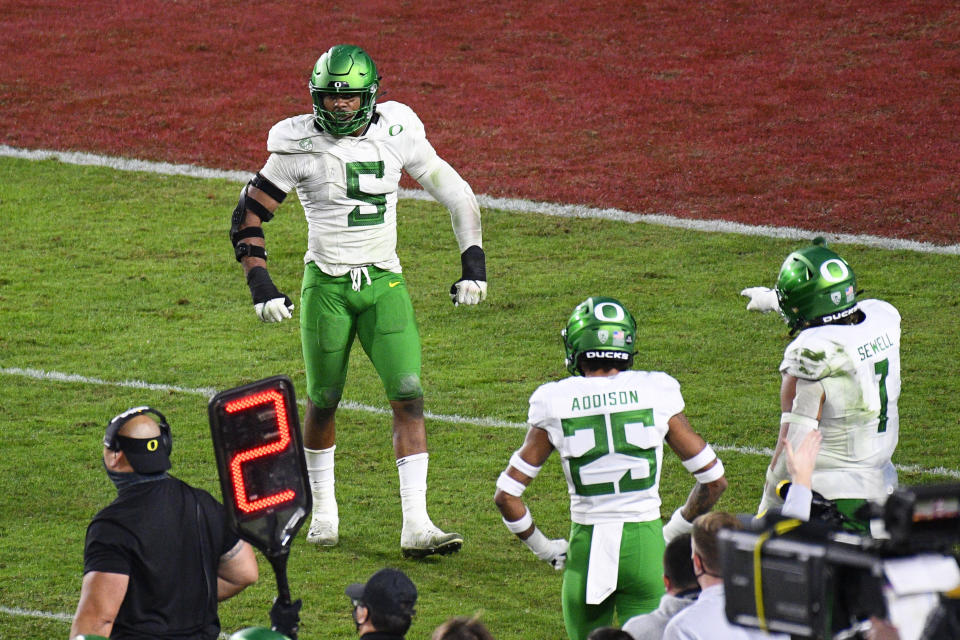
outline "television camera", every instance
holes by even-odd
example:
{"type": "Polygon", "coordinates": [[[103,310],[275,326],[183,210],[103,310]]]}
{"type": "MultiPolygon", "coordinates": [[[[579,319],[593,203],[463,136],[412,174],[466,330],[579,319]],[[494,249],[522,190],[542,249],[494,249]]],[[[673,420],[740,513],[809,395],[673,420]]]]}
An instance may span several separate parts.
{"type": "Polygon", "coordinates": [[[868,502],[856,515],[870,520],[873,536],[843,529],[843,519],[829,501],[816,494],[809,523],[771,515],[752,520],[744,530],[721,530],[720,540],[727,618],[735,624],[789,634],[796,638],[857,638],[871,616],[892,621],[898,627],[901,640],[938,637],[953,638],[960,623],[945,635],[931,635],[925,629],[933,613],[946,610],[945,623],[960,621],[956,606],[939,594],[957,588],[960,578],[955,551],[960,539],[960,484],[940,484],[897,489],[882,505],[868,502]]]}

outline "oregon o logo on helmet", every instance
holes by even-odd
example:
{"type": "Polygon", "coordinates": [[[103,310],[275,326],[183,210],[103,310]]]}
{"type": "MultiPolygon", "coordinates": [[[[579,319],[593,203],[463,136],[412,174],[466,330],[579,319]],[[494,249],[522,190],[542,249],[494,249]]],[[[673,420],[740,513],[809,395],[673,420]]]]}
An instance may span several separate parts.
{"type": "Polygon", "coordinates": [[[622,321],[625,317],[625,313],[622,307],[612,302],[601,302],[594,307],[594,315],[599,321],[606,322],[617,322],[622,321]],[[615,312],[615,317],[607,317],[602,310],[606,307],[612,308],[615,312]]]}
{"type": "Polygon", "coordinates": [[[146,447],[148,451],[152,452],[157,450],[158,448],[158,440],[154,438],[148,441],[146,447]]]}
{"type": "Polygon", "coordinates": [[[838,258],[835,258],[824,261],[820,266],[819,270],[822,277],[829,282],[833,283],[840,282],[848,278],[850,274],[849,270],[845,262],[838,258]],[[839,269],[839,273],[836,273],[836,269],[839,269]],[[835,270],[830,268],[835,266],[835,270]]]}

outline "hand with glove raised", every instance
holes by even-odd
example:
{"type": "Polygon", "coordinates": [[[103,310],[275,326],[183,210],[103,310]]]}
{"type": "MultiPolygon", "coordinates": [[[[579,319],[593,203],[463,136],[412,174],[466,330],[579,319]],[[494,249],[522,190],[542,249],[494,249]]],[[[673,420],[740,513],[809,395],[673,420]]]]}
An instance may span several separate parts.
{"type": "Polygon", "coordinates": [[[778,296],[775,290],[765,287],[751,287],[742,290],[739,295],[749,298],[747,310],[765,313],[772,311],[780,311],[778,296]]]}
{"type": "Polygon", "coordinates": [[[258,266],[251,268],[247,275],[247,280],[251,293],[256,314],[262,322],[277,322],[291,318],[294,305],[289,297],[279,291],[272,281],[266,268],[258,266]]]}
{"type": "Polygon", "coordinates": [[[486,299],[487,288],[485,262],[485,255],[483,249],[475,244],[465,250],[461,255],[462,274],[460,279],[451,286],[450,293],[451,299],[455,306],[462,305],[475,305],[486,299]]]}

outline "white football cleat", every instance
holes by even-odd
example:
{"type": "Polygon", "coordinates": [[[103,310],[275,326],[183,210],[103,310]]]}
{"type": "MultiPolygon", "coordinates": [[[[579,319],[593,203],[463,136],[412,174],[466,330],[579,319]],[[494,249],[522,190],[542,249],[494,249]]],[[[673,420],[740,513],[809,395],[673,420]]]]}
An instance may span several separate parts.
{"type": "Polygon", "coordinates": [[[433,554],[446,555],[458,552],[463,545],[463,536],[457,533],[445,533],[435,526],[431,526],[424,529],[410,531],[404,526],[401,536],[401,548],[404,557],[422,558],[433,554]]]}
{"type": "Polygon", "coordinates": [[[306,542],[320,546],[334,546],[339,542],[338,529],[338,518],[332,518],[327,514],[319,512],[314,512],[312,519],[306,538],[306,542]]]}

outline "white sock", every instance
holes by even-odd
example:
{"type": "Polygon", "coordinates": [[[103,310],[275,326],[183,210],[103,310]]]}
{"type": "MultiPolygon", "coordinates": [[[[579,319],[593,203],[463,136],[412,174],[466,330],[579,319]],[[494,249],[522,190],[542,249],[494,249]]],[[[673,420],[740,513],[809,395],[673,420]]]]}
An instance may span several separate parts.
{"type": "Polygon", "coordinates": [[[398,470],[400,493],[404,527],[413,527],[418,530],[434,526],[427,513],[426,502],[428,459],[428,453],[424,452],[400,458],[396,460],[398,470]]]}
{"type": "Polygon", "coordinates": [[[334,454],[336,447],[335,445],[329,448],[320,450],[304,449],[307,469],[313,497],[313,510],[331,516],[334,520],[338,520],[338,509],[335,497],[334,454]]]}

